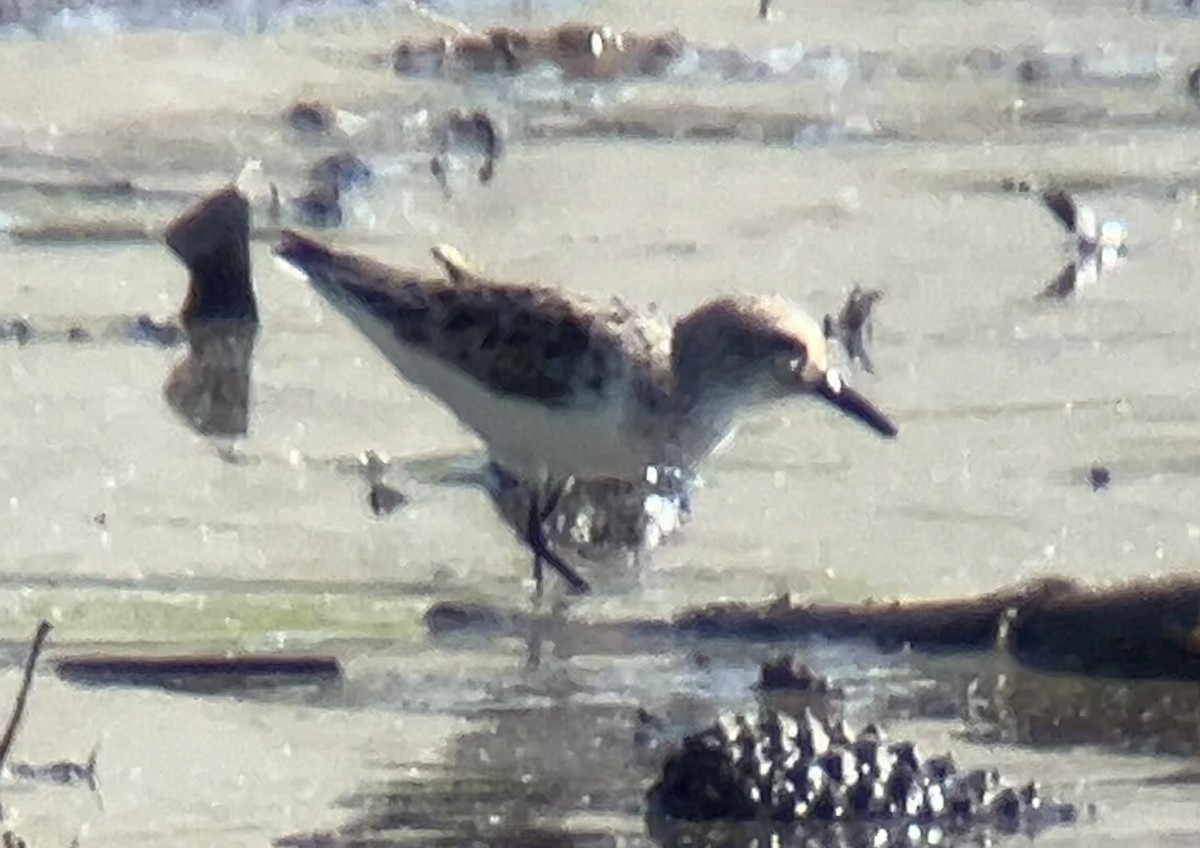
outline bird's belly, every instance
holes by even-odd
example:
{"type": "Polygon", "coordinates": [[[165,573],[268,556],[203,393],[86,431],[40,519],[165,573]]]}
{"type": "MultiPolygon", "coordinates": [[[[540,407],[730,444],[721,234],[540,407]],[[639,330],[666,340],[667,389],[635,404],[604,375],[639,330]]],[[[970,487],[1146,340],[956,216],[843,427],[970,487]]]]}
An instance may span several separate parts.
{"type": "Polygon", "coordinates": [[[594,409],[546,406],[526,399],[495,394],[478,381],[447,362],[394,340],[385,340],[379,346],[403,377],[423,388],[442,403],[485,442],[492,459],[514,473],[534,481],[546,474],[558,478],[572,475],[591,478],[641,479],[651,456],[651,447],[626,429],[620,404],[613,403],[594,409]]]}

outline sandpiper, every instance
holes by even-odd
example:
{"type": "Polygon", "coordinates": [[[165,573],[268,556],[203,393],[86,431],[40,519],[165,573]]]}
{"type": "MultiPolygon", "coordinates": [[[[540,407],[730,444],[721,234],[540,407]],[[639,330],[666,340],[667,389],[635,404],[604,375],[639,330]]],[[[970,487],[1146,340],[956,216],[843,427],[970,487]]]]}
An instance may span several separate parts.
{"type": "Polygon", "coordinates": [[[874,365],[867,348],[873,345],[873,326],[870,313],[874,306],[883,296],[883,292],[878,290],[864,290],[861,286],[856,284],[850,293],[845,304],[836,319],[828,314],[824,317],[823,330],[826,339],[835,339],[840,342],[851,362],[857,360],[868,373],[874,373],[874,365]]]}
{"type": "Polygon", "coordinates": [[[486,443],[492,460],[533,488],[525,536],[534,551],[534,576],[537,581],[543,559],[579,588],[578,577],[547,548],[542,526],[570,480],[642,480],[649,469],[668,468],[690,474],[732,434],[739,413],[749,407],[797,396],[818,397],[887,438],[898,434],[895,424],[828,366],[828,351],[819,323],[778,297],[719,296],[701,305],[671,326],[618,304],[607,305],[548,285],[497,281],[471,267],[452,247],[434,248],[445,276],[397,269],[357,254],[337,250],[287,229],[275,251],[373,343],[401,375],[438,399],[486,443]]]}
{"type": "Polygon", "coordinates": [[[1114,269],[1127,254],[1125,226],[1118,221],[1107,221],[1098,227],[1094,210],[1079,203],[1063,189],[1047,189],[1041,196],[1045,205],[1075,238],[1072,259],[1040,293],[1039,298],[1067,298],[1079,288],[1097,282],[1101,274],[1114,269]]]}

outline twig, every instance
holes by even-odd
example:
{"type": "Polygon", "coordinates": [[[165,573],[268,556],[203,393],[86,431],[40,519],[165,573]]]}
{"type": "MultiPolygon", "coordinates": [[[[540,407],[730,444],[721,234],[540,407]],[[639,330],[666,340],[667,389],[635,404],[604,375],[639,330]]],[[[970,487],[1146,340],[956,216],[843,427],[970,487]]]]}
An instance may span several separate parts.
{"type": "Polygon", "coordinates": [[[53,627],[48,621],[42,620],[38,624],[25,665],[23,681],[15,701],[8,725],[0,742],[0,768],[3,768],[14,741],[17,730],[22,719],[36,664],[44,642],[53,627]]]}

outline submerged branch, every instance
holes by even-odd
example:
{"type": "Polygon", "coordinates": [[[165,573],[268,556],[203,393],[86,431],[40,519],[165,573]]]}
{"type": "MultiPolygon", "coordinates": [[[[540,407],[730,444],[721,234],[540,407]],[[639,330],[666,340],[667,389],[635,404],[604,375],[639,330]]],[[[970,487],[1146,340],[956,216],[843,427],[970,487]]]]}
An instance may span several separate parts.
{"type": "Polygon", "coordinates": [[[24,712],[26,703],[33,679],[34,671],[45,640],[52,629],[52,625],[43,619],[39,623],[31,644],[29,653],[25,663],[23,680],[19,691],[6,729],[0,743],[0,768],[3,768],[11,749],[24,712]]]}

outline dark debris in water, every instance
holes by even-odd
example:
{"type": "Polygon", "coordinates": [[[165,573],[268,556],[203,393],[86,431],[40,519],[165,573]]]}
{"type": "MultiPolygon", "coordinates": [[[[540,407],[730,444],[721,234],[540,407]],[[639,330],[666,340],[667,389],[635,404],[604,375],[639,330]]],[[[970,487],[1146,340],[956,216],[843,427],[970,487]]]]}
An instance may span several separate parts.
{"type": "Polygon", "coordinates": [[[871,313],[874,307],[884,296],[882,290],[866,289],[856,283],[837,316],[825,315],[823,323],[823,332],[827,339],[836,339],[852,363],[857,362],[869,373],[875,373],[871,350],[874,336],[873,323],[871,313]]]}
{"type": "Polygon", "coordinates": [[[784,654],[763,663],[760,670],[759,689],[764,691],[779,690],[786,690],[824,694],[829,693],[832,689],[829,680],[815,671],[806,664],[798,661],[791,654],[784,654]]]}
{"type": "Polygon", "coordinates": [[[1089,483],[1094,491],[1107,488],[1111,482],[1112,478],[1112,474],[1109,468],[1102,466],[1092,466],[1088,471],[1087,478],[1089,483]]]}
{"type": "Polygon", "coordinates": [[[335,686],[341,684],[342,672],[338,659],[329,656],[268,654],[232,656],[196,654],[183,656],[104,655],[64,657],[53,662],[55,673],[61,679],[82,686],[107,686],[142,687],[215,694],[242,693],[253,690],[298,686],[335,686]]]}
{"type": "Polygon", "coordinates": [[[647,794],[650,833],[658,835],[674,821],[769,822],[793,833],[819,833],[832,838],[823,845],[945,845],[951,837],[980,837],[989,834],[1035,833],[1057,824],[1076,821],[1076,807],[1043,797],[1035,782],[1016,787],[1005,784],[995,770],[960,770],[949,755],[922,757],[910,741],[886,742],[878,728],[869,725],[855,738],[843,738],[837,729],[826,727],[806,710],[799,721],[775,712],[723,717],[707,729],[687,736],[665,762],[660,778],[647,794]]]}
{"type": "Polygon", "coordinates": [[[101,321],[88,325],[76,322],[65,328],[44,325],[36,326],[24,318],[0,319],[0,342],[14,342],[21,346],[32,343],[66,343],[81,345],[99,342],[125,342],[169,348],[181,345],[185,340],[182,328],[174,321],[158,321],[145,313],[130,317],[119,317],[101,321]]]}

